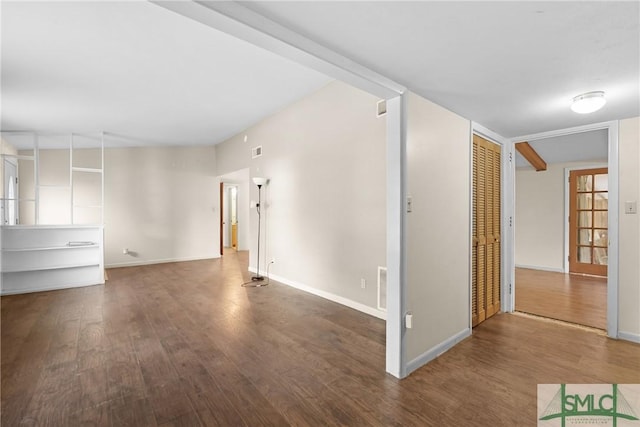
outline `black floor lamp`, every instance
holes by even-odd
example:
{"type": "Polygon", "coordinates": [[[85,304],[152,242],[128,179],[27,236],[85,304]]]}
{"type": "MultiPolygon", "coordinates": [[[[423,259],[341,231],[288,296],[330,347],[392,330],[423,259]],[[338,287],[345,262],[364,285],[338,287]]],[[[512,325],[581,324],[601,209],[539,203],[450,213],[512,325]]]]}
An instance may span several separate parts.
{"type": "Polygon", "coordinates": [[[258,215],[257,252],[257,264],[256,275],[251,277],[251,281],[243,284],[242,286],[247,287],[259,287],[268,285],[268,281],[264,282],[265,278],[260,275],[260,243],[261,221],[261,187],[267,183],[267,179],[262,177],[254,177],[253,181],[258,187],[258,194],[259,198],[256,207],[258,215]]]}

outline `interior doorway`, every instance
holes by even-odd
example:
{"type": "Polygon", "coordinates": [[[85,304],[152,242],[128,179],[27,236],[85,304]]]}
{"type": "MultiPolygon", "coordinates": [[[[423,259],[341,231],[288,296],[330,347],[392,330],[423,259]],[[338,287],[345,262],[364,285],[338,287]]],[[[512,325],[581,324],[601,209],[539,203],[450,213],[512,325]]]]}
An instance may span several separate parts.
{"type": "Polygon", "coordinates": [[[219,204],[220,208],[219,225],[219,246],[220,256],[224,255],[224,225],[225,227],[224,214],[225,210],[224,208],[225,204],[224,189],[224,183],[220,181],[219,186],[219,204]]]}
{"type": "Polygon", "coordinates": [[[220,250],[222,255],[226,249],[228,251],[244,251],[249,250],[250,201],[249,168],[238,170],[220,176],[220,250]]]}
{"type": "Polygon", "coordinates": [[[530,145],[546,163],[543,170],[533,170],[520,155],[516,158],[515,273],[515,310],[526,313],[608,331],[609,292],[608,285],[609,244],[609,176],[608,171],[609,155],[609,129],[598,129],[585,132],[574,132],[531,141],[530,145]]]}
{"type": "Polygon", "coordinates": [[[238,203],[239,189],[237,184],[224,184],[223,188],[224,200],[222,207],[223,211],[223,247],[238,250],[238,228],[239,224],[238,219],[238,203]]]}

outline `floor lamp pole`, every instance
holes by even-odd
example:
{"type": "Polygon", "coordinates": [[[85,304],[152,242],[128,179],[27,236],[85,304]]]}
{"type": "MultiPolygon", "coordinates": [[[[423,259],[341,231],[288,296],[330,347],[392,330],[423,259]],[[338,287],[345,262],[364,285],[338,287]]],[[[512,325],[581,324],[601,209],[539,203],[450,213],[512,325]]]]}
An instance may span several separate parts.
{"type": "Polygon", "coordinates": [[[262,185],[258,185],[259,194],[259,198],[257,206],[258,220],[258,231],[257,236],[258,234],[257,249],[257,265],[256,276],[252,276],[252,281],[262,281],[265,279],[260,274],[259,266],[260,264],[260,243],[261,221],[261,189],[262,185]]]}
{"type": "Polygon", "coordinates": [[[260,275],[260,248],[261,226],[261,188],[269,181],[263,177],[254,177],[253,182],[257,185],[258,189],[258,202],[256,206],[258,215],[257,252],[257,263],[256,274],[250,278],[251,280],[242,284],[243,287],[261,287],[269,285],[268,272],[268,266],[267,269],[267,278],[266,282],[264,277],[260,275]]]}

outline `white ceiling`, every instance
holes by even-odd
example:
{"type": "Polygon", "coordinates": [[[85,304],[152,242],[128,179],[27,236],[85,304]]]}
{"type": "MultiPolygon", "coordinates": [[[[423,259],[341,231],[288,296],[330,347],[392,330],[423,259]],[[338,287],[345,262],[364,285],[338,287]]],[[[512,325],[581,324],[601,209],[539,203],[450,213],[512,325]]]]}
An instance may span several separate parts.
{"type": "Polygon", "coordinates": [[[330,78],[148,2],[2,2],[1,38],[2,42],[2,129],[88,133],[104,130],[110,132],[109,141],[121,146],[155,144],[178,145],[214,144],[231,136],[326,84],[330,78]]]}
{"type": "Polygon", "coordinates": [[[404,85],[413,91],[467,118],[476,121],[506,137],[511,137],[640,115],[640,2],[579,1],[553,2],[495,1],[439,2],[324,2],[320,1],[282,2],[242,2],[247,7],[356,61],[404,85]],[[569,110],[573,96],[593,90],[604,90],[609,101],[601,111],[590,115],[579,115],[569,110]]]}
{"type": "MultiPolygon", "coordinates": [[[[640,115],[640,2],[333,2],[307,1],[303,2],[249,2],[244,5],[392,79],[431,100],[508,137],[640,115]],[[581,116],[568,110],[572,96],[591,90],[605,90],[609,102],[600,112],[581,116]]],[[[163,144],[216,144],[326,84],[330,78],[148,2],[2,2],[2,129],[29,129],[60,132],[93,132],[103,130],[119,136],[119,145],[163,144]]]]}
{"type": "MultiPolygon", "coordinates": [[[[608,129],[593,131],[531,141],[528,142],[547,164],[553,164],[571,162],[602,162],[606,163],[608,158],[608,129]]],[[[533,167],[516,151],[516,168],[521,169],[533,169],[533,167]]]]}

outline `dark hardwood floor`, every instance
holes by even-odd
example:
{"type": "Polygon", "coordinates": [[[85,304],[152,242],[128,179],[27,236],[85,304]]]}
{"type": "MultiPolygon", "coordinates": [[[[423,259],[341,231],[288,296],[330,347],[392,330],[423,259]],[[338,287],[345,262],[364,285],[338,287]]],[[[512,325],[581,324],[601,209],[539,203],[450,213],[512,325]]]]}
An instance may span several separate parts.
{"type": "Polygon", "coordinates": [[[591,327],[606,330],[607,324],[607,279],[603,277],[587,276],[520,268],[516,268],[515,277],[516,289],[515,298],[516,310],[523,312],[591,327]]]}
{"type": "Polygon", "coordinates": [[[497,315],[475,328],[473,336],[402,381],[385,374],[384,321],[274,282],[266,288],[243,288],[239,285],[248,278],[246,253],[228,254],[223,259],[116,269],[110,270],[107,285],[1,298],[1,380],[2,426],[299,426],[536,426],[536,384],[541,383],[640,383],[640,346],[606,338],[590,332],[512,315],[497,315]]]}

